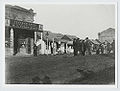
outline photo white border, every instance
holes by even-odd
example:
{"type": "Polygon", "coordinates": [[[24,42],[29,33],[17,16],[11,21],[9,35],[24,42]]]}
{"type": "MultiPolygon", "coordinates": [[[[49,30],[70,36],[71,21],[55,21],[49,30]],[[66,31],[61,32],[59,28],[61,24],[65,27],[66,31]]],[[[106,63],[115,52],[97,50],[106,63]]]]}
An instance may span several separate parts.
{"type": "MultiPolygon", "coordinates": [[[[118,64],[117,66],[118,62],[117,64],[118,59],[117,52],[118,54],[117,48],[118,50],[117,44],[118,46],[118,38],[117,33],[118,35],[117,20],[118,19],[117,12],[117,2],[33,2],[35,3],[31,2],[24,2],[26,3],[18,2],[3,2],[4,4],[3,3],[3,8],[4,8],[2,12],[3,12],[3,16],[5,17],[5,8],[4,9],[5,4],[20,4],[18,3],[23,4],[39,4],[37,3],[42,4],[69,4],[67,5],[76,4],[115,4],[115,15],[116,13],[115,19],[116,17],[115,22],[116,27],[115,25],[115,32],[116,30],[115,35],[115,44],[116,48],[114,49],[116,49],[115,53],[116,51],[115,60],[115,74],[116,72],[115,77],[115,85],[53,85],[55,84],[51,85],[38,85],[34,84],[36,85],[26,84],[28,85],[22,84],[13,84],[15,85],[11,84],[4,84],[5,82],[5,45],[3,50],[4,55],[3,53],[4,62],[2,66],[4,68],[3,71],[3,76],[4,80],[1,81],[3,81],[2,83],[3,87],[9,87],[7,88],[11,87],[9,88],[13,87],[11,88],[27,87],[31,88],[35,87],[40,88],[47,88],[45,87],[50,88],[117,88],[117,80],[118,82],[117,77],[118,79],[117,74],[118,71],[117,70],[118,64]]],[[[5,30],[5,18],[2,20],[3,31],[4,30],[5,30]]],[[[5,31],[4,31],[2,32],[4,36],[3,37],[2,39],[5,40],[5,31]]],[[[5,41],[2,41],[3,45],[5,44],[5,41]]]]}

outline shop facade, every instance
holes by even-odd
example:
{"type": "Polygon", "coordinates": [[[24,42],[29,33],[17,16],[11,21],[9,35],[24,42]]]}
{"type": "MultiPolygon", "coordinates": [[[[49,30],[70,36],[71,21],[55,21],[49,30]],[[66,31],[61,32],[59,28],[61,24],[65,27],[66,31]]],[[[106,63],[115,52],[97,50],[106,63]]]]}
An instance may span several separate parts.
{"type": "Polygon", "coordinates": [[[6,5],[5,10],[6,10],[5,17],[5,44],[6,54],[8,53],[14,55],[19,54],[17,53],[29,54],[33,54],[33,46],[35,42],[36,44],[37,36],[37,32],[38,32],[42,33],[43,31],[43,26],[44,25],[40,24],[33,23],[34,19],[33,21],[35,13],[31,9],[29,10],[22,8],[18,6],[16,6],[6,5]],[[16,13],[17,12],[19,13],[16,13]]]}

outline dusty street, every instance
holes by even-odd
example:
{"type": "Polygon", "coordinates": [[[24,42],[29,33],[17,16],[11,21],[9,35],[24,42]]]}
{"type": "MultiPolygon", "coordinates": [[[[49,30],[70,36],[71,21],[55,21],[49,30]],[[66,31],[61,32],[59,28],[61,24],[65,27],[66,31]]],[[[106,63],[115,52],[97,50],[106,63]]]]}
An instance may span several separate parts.
{"type": "Polygon", "coordinates": [[[108,55],[101,55],[83,56],[77,56],[75,57],[71,55],[60,55],[52,56],[50,55],[46,56],[47,55],[41,55],[36,57],[30,56],[10,56],[12,57],[7,56],[5,59],[5,64],[6,70],[5,75],[6,73],[6,83],[24,84],[29,84],[33,83],[32,80],[33,78],[37,76],[38,77],[41,79],[46,75],[50,78],[52,84],[114,84],[115,80],[115,64],[114,55],[110,54],[108,55]],[[84,74],[86,73],[87,75],[84,74]]]}

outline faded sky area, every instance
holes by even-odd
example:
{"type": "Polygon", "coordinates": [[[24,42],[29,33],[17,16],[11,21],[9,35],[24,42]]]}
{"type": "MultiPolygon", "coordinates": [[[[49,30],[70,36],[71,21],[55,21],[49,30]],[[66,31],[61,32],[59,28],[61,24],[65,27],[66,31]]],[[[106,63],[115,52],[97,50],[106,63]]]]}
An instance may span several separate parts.
{"type": "Polygon", "coordinates": [[[78,36],[79,37],[84,39],[87,35],[90,38],[98,38],[98,32],[100,32],[106,29],[112,27],[110,28],[115,28],[115,6],[111,4],[76,4],[69,4],[71,5],[63,4],[19,4],[17,5],[28,9],[32,8],[36,14],[35,19],[35,23],[38,23],[43,24],[44,30],[48,30],[52,32],[59,33],[74,35],[78,36]]]}

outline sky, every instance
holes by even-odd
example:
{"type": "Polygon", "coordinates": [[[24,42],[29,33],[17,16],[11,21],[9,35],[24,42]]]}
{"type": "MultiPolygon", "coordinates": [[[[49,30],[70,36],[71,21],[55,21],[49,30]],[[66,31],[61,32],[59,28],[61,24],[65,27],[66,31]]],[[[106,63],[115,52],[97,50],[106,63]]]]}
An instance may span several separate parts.
{"type": "MultiPolygon", "coordinates": [[[[34,23],[43,24],[44,31],[45,30],[47,30],[56,33],[60,33],[65,34],[74,35],[78,37],[83,39],[87,37],[91,38],[92,39],[98,38],[98,32],[100,32],[109,28],[115,28],[115,6],[112,4],[19,4],[17,5],[23,7],[27,9],[28,9],[32,8],[36,14],[34,23]]],[[[14,4],[16,5],[18,4],[14,4]]]]}

